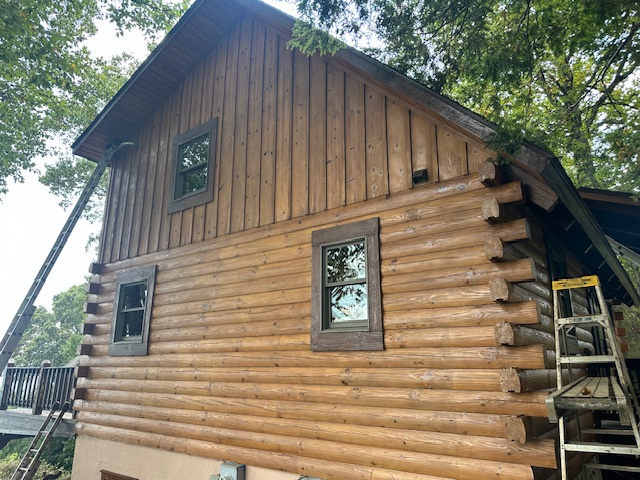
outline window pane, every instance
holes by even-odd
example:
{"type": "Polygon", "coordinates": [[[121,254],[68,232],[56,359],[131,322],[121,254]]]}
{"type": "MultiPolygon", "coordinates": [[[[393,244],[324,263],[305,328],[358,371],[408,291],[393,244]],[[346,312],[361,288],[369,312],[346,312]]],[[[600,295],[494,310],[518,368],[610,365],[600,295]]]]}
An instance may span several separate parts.
{"type": "Polygon", "coordinates": [[[181,171],[203,163],[207,163],[209,151],[209,135],[208,133],[179,146],[179,170],[181,171]]]}
{"type": "Polygon", "coordinates": [[[353,321],[358,320],[367,320],[368,316],[367,293],[367,284],[354,284],[342,286],[332,287],[327,290],[330,297],[330,304],[331,314],[330,323],[353,321]]]}
{"type": "Polygon", "coordinates": [[[366,267],[366,258],[364,241],[337,247],[331,247],[326,249],[326,274],[328,283],[335,283],[361,279],[365,279],[366,267]]]}
{"type": "Polygon", "coordinates": [[[121,306],[120,311],[144,307],[146,303],[147,287],[147,282],[128,285],[123,286],[121,306]]]}
{"type": "Polygon", "coordinates": [[[120,338],[117,340],[125,340],[134,337],[140,337],[142,334],[142,330],[144,310],[138,310],[136,311],[126,312],[122,313],[122,325],[120,333],[120,338]]]}
{"type": "Polygon", "coordinates": [[[180,173],[179,178],[179,187],[177,192],[179,197],[205,189],[207,184],[207,166],[206,164],[196,169],[180,173]]]}

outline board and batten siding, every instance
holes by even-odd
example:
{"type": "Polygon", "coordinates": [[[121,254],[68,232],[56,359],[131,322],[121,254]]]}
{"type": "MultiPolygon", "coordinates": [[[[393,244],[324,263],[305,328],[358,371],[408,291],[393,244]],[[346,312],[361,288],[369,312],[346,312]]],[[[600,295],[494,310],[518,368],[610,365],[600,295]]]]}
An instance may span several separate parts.
{"type": "Polygon", "coordinates": [[[513,438],[512,428],[526,418],[546,418],[545,390],[517,393],[504,392],[502,376],[505,369],[529,370],[546,369],[546,354],[544,345],[503,346],[496,338],[496,324],[539,325],[540,312],[536,301],[496,302],[491,295],[490,280],[497,276],[514,283],[534,280],[533,260],[525,257],[493,263],[487,257],[486,241],[499,238],[506,243],[526,239],[531,235],[523,218],[492,224],[483,219],[481,205],[489,198],[504,204],[522,200],[522,186],[518,181],[486,189],[476,173],[369,200],[104,265],[104,272],[91,279],[100,289],[93,298],[98,311],[88,319],[92,333],[86,337],[77,388],[81,394],[75,404],[79,434],[331,479],[479,480],[496,478],[533,479],[533,467],[555,468],[554,439],[513,438]],[[316,229],[373,217],[380,217],[380,249],[385,351],[378,352],[310,352],[311,271],[311,232],[316,229]],[[148,357],[109,357],[108,347],[117,272],[147,265],[157,265],[148,357]]]}
{"type": "Polygon", "coordinates": [[[411,189],[413,172],[426,168],[430,182],[462,176],[478,171],[478,165],[492,155],[490,151],[433,119],[428,112],[412,109],[332,62],[331,58],[307,57],[286,47],[287,39],[245,16],[179,84],[147,119],[131,140],[139,146],[124,150],[113,160],[100,257],[100,263],[107,263],[203,241],[208,239],[411,189]],[[213,201],[169,215],[167,209],[171,187],[172,142],[175,137],[215,117],[219,119],[213,201]]]}

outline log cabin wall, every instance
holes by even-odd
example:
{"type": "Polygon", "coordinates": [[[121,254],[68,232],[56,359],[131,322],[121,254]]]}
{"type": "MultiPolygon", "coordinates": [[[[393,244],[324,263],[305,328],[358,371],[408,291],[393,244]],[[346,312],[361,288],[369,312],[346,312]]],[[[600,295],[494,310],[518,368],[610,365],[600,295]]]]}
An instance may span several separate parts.
{"type": "Polygon", "coordinates": [[[520,182],[500,184],[485,161],[493,153],[435,120],[428,111],[417,111],[329,60],[301,55],[286,49],[286,39],[247,17],[235,26],[149,117],[134,138],[140,146],[114,159],[101,250],[102,273],[93,276],[91,303],[97,306],[87,325],[77,391],[78,430],[80,434],[325,478],[420,480],[505,478],[545,479],[555,472],[554,429],[546,422],[545,394],[555,384],[550,278],[543,222],[529,211],[520,182]],[[379,216],[384,342],[383,352],[317,353],[310,352],[311,278],[311,231],[379,216]],[[168,215],[173,138],[213,118],[218,118],[214,201],[168,215]],[[157,265],[148,356],[112,357],[108,353],[117,272],[157,265]],[[430,184],[413,186],[411,173],[426,168],[430,184]]]}
{"type": "Polygon", "coordinates": [[[513,283],[531,281],[535,275],[532,259],[490,261],[486,243],[496,238],[505,243],[525,241],[532,235],[524,218],[489,224],[483,219],[481,205],[486,198],[509,204],[523,199],[519,181],[486,189],[475,174],[335,209],[106,265],[104,272],[93,279],[100,292],[93,298],[98,310],[89,318],[92,334],[85,337],[82,377],[78,383],[78,433],[301,473],[327,478],[369,478],[374,469],[383,478],[444,479],[494,478],[497,472],[509,479],[533,478],[532,467],[555,468],[554,440],[535,440],[525,419],[546,417],[545,391],[510,393],[503,388],[503,369],[530,370],[545,369],[545,348],[543,344],[502,345],[496,333],[502,323],[537,325],[540,321],[536,301],[496,302],[489,281],[497,276],[513,283]],[[311,231],[340,222],[345,223],[379,216],[385,352],[314,353],[310,351],[311,267],[311,231]],[[109,357],[108,348],[116,272],[145,265],[158,265],[148,357],[109,357]]]}
{"type": "Polygon", "coordinates": [[[473,172],[492,154],[476,143],[432,120],[428,112],[413,110],[326,59],[305,56],[286,48],[287,39],[246,16],[151,114],[134,137],[139,147],[127,150],[113,161],[100,262],[109,263],[318,212],[410,189],[413,171],[427,169],[429,181],[444,180],[473,172]],[[214,118],[219,118],[213,202],[168,215],[167,210],[174,137],[214,118]]]}

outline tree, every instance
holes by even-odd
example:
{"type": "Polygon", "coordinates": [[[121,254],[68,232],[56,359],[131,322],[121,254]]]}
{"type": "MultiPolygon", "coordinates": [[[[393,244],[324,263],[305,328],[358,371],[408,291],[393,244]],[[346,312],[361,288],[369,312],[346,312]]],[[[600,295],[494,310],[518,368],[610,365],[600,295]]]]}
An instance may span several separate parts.
{"type": "MultiPolygon", "coordinates": [[[[625,0],[356,0],[298,0],[298,7],[305,20],[342,38],[346,35],[361,35],[363,31],[374,31],[383,45],[370,52],[391,66],[483,115],[516,138],[524,136],[548,148],[559,156],[577,185],[640,192],[640,99],[639,95],[640,37],[640,12],[636,1],[625,0]]],[[[305,46],[308,53],[316,48],[326,48],[316,42],[310,48],[308,40],[315,35],[306,27],[293,42],[305,46]]]]}
{"type": "Polygon", "coordinates": [[[50,360],[53,366],[62,366],[75,358],[77,349],[81,342],[82,336],[81,331],[86,315],[83,311],[83,306],[87,299],[87,295],[84,285],[71,286],[67,291],[54,295],[52,312],[41,306],[37,308],[32,319],[24,333],[21,341],[13,356],[17,366],[39,366],[43,360],[50,360]]]}
{"type": "Polygon", "coordinates": [[[106,19],[114,23],[120,33],[134,27],[140,28],[152,42],[156,35],[167,30],[186,8],[189,2],[185,0],[172,3],[161,0],[0,0],[0,195],[6,194],[10,177],[21,182],[23,170],[35,170],[34,158],[51,152],[52,148],[50,141],[54,138],[66,141],[75,137],[82,128],[86,127],[127,78],[128,65],[125,56],[111,62],[93,58],[82,42],[96,33],[96,21],[106,19]]]}

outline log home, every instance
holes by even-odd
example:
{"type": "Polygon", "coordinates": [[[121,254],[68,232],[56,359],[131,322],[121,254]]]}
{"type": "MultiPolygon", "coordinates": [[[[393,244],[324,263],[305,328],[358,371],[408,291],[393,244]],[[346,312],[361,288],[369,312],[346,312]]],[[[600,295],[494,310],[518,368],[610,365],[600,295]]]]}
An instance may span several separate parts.
{"type": "MultiPolygon", "coordinates": [[[[225,461],[246,465],[245,480],[317,478],[351,480],[549,479],[557,477],[555,430],[549,425],[544,400],[554,383],[551,279],[568,275],[599,274],[611,300],[638,304],[638,297],[598,226],[555,157],[528,143],[508,165],[496,167],[484,141],[493,133],[493,124],[349,47],[329,57],[307,56],[287,48],[294,19],[256,0],[198,0],[74,144],[74,153],[98,162],[109,143],[132,140],[137,146],[120,149],[113,159],[98,263],[92,266],[91,297],[74,404],[78,419],[73,479],[210,479],[225,461]]],[[[575,349],[592,350],[594,341],[586,330],[575,337],[575,349]]],[[[587,312],[589,298],[576,300],[587,312]]]]}

